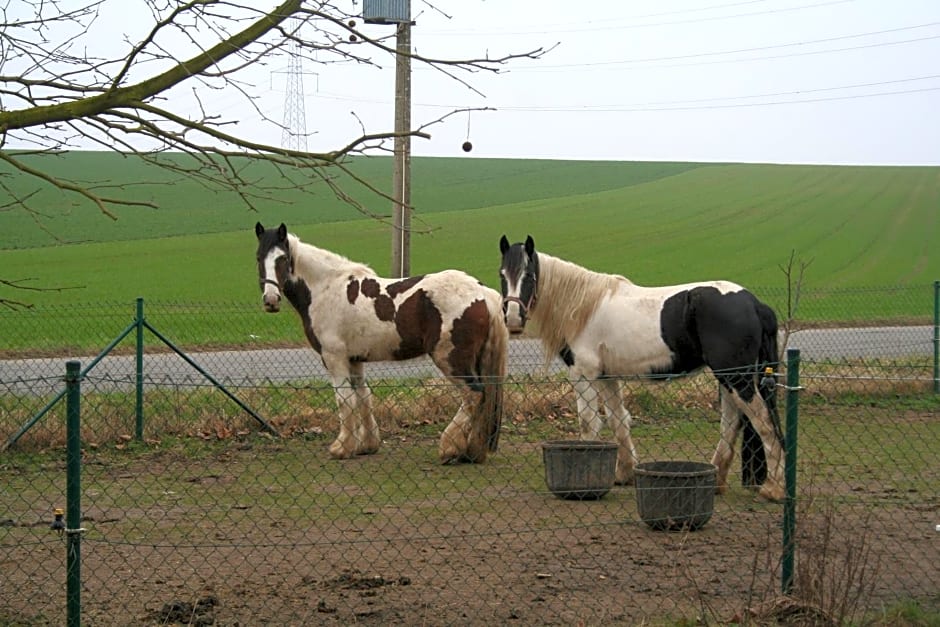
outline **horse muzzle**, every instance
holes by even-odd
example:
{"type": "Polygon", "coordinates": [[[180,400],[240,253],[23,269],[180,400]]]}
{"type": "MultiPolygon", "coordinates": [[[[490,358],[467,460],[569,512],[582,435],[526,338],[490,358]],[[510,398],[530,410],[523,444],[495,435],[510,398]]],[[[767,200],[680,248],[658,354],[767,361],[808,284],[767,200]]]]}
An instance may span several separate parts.
{"type": "Polygon", "coordinates": [[[527,308],[523,301],[516,297],[508,296],[503,299],[504,318],[509,334],[516,335],[523,333],[527,318],[527,308]]]}
{"type": "Polygon", "coordinates": [[[278,285],[272,281],[266,280],[262,284],[263,290],[262,303],[265,311],[271,313],[279,313],[280,307],[281,296],[278,285]]]}

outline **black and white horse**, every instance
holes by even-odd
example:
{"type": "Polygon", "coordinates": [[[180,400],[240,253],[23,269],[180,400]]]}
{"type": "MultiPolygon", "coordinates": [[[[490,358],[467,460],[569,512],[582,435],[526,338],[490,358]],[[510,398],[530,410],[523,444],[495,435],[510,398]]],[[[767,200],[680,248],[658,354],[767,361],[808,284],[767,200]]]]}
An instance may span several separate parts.
{"type": "Polygon", "coordinates": [[[258,273],[265,311],[278,312],[283,294],[300,316],[307,339],[321,357],[332,378],[339,415],[339,435],[329,448],[330,456],[340,459],[377,452],[381,442],[378,426],[372,414],[370,390],[364,379],[364,362],[402,360],[428,355],[445,376],[464,393],[459,410],[442,434],[438,453],[442,462],[484,462],[488,452],[496,450],[502,414],[502,380],[505,375],[508,335],[502,313],[500,295],[463,272],[452,270],[400,279],[379,278],[369,267],[301,241],[284,226],[266,230],[260,222],[256,224],[258,273]]]}
{"type": "Polygon", "coordinates": [[[618,444],[617,482],[631,483],[637,457],[630,433],[631,416],[623,404],[620,376],[684,375],[708,366],[720,383],[721,433],[712,461],[717,468],[718,492],[725,492],[735,439],[744,426],[746,447],[751,446],[750,455],[760,460],[745,460],[745,464],[758,464],[753,481],[763,484],[759,494],[775,502],[784,498],[784,469],[783,438],[776,409],[776,386],[761,385],[761,373],[777,363],[777,320],[773,310],[739,285],[724,280],[656,287],[642,287],[621,276],[599,273],[538,251],[531,236],[523,243],[510,244],[505,235],[500,242],[502,257],[500,274],[504,313],[510,333],[520,333],[531,318],[547,354],[563,359],[576,393],[582,439],[597,439],[603,425],[598,406],[604,405],[607,421],[618,444]]]}

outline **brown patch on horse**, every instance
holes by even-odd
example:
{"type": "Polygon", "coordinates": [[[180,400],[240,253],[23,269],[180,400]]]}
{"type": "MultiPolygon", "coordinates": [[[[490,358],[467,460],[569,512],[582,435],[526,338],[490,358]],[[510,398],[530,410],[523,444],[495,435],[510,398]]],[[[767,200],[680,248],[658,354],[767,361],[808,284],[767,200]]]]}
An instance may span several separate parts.
{"type": "Polygon", "coordinates": [[[395,319],[395,306],[393,300],[388,296],[384,295],[380,295],[375,298],[375,311],[378,318],[383,321],[391,321],[395,319]]]}
{"type": "Polygon", "coordinates": [[[375,279],[369,278],[361,280],[361,292],[363,295],[373,299],[378,297],[381,291],[379,283],[375,279]]]}
{"type": "Polygon", "coordinates": [[[349,282],[346,289],[347,295],[347,299],[350,304],[354,304],[358,298],[359,292],[359,282],[353,277],[349,277],[349,282]]]}
{"type": "Polygon", "coordinates": [[[485,300],[477,300],[470,304],[454,322],[451,334],[451,340],[454,346],[448,358],[453,376],[464,377],[470,389],[482,390],[482,385],[479,379],[479,370],[478,357],[485,342],[488,334],[490,323],[490,314],[485,300]]]}
{"type": "Polygon", "coordinates": [[[399,347],[394,351],[394,359],[408,359],[431,353],[440,339],[442,327],[442,315],[424,290],[418,290],[401,303],[394,317],[398,333],[401,339],[399,347]]]}
{"type": "Polygon", "coordinates": [[[400,280],[390,284],[386,287],[386,291],[389,296],[394,299],[397,296],[407,291],[413,287],[423,279],[425,275],[419,275],[400,280]]]}

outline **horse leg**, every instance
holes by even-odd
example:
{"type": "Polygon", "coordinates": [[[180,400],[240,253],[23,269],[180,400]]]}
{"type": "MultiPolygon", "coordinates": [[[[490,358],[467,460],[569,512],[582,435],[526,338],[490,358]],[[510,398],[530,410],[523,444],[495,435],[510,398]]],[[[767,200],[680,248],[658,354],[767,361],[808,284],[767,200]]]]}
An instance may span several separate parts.
{"type": "Polygon", "coordinates": [[[573,379],[573,387],[576,394],[577,407],[579,419],[580,440],[597,440],[603,424],[598,412],[598,394],[596,381],[582,376],[573,379]]]}
{"type": "MultiPolygon", "coordinates": [[[[471,415],[467,410],[468,404],[472,402],[467,396],[473,393],[468,390],[463,393],[465,397],[452,420],[442,433],[439,445],[439,458],[442,464],[467,461],[472,462],[482,461],[484,460],[470,455],[471,415]]],[[[475,451],[476,456],[482,455],[484,459],[486,455],[485,448],[481,446],[481,451],[475,451]]]]}
{"type": "Polygon", "coordinates": [[[727,479],[729,470],[734,454],[734,446],[741,427],[740,414],[731,397],[733,393],[721,384],[720,390],[721,431],[717,447],[712,459],[712,464],[717,467],[716,486],[716,492],[723,495],[729,488],[727,479]]]}
{"type": "Polygon", "coordinates": [[[484,391],[474,356],[479,352],[479,347],[471,351],[459,350],[457,346],[450,347],[442,341],[431,355],[432,360],[446,377],[461,393],[461,403],[456,413],[441,435],[439,446],[439,460],[444,464],[457,462],[484,463],[488,453],[488,436],[484,431],[483,418],[480,414],[480,402],[484,391]]]}
{"type": "Polygon", "coordinates": [[[749,400],[745,400],[737,390],[730,393],[731,399],[738,409],[746,414],[763,442],[767,467],[767,477],[759,492],[761,496],[771,501],[781,501],[785,498],[784,479],[784,459],[782,443],[778,437],[768,409],[756,388],[755,383],[754,391],[749,400]]]}
{"type": "Polygon", "coordinates": [[[358,411],[358,417],[355,434],[356,438],[356,454],[365,455],[377,452],[381,442],[378,425],[372,412],[372,405],[371,390],[365,380],[364,373],[364,364],[360,362],[352,362],[350,366],[350,382],[356,394],[356,407],[358,411]]]}
{"type": "Polygon", "coordinates": [[[358,412],[357,408],[358,394],[351,384],[349,359],[343,358],[335,358],[328,356],[324,351],[323,358],[324,363],[331,374],[339,418],[339,434],[329,448],[329,455],[335,459],[347,459],[356,455],[357,449],[357,432],[358,412]]]}
{"type": "Polygon", "coordinates": [[[618,446],[618,451],[615,480],[617,484],[628,485],[634,483],[634,468],[638,459],[631,435],[631,416],[623,402],[621,380],[614,378],[598,380],[599,387],[601,387],[608,425],[613,433],[618,446]]]}

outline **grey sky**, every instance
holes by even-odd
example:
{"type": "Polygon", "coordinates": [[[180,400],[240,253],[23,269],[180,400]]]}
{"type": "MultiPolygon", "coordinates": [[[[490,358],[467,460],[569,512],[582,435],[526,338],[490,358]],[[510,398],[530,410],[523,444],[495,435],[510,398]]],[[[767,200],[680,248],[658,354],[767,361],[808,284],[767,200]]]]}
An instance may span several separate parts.
{"type": "MultiPolygon", "coordinates": [[[[589,3],[503,0],[411,0],[416,23],[412,36],[415,49],[425,56],[456,59],[557,47],[541,59],[512,61],[501,74],[460,74],[483,95],[418,64],[413,73],[413,127],[435,120],[456,108],[491,107],[497,111],[461,113],[429,128],[432,139],[412,141],[414,156],[464,156],[460,145],[469,138],[475,147],[470,156],[520,158],[895,164],[940,164],[940,1],[928,0],[600,0],[589,3]]],[[[306,64],[304,78],[306,125],[310,150],[333,150],[362,133],[393,129],[394,60],[376,55],[381,67],[306,64]]],[[[283,118],[287,59],[283,56],[245,76],[245,91],[200,89],[197,94],[205,107],[239,121],[237,132],[267,143],[280,144],[281,129],[254,110],[280,122],[283,118]]],[[[119,32],[134,41],[153,24],[139,0],[107,3],[89,45],[124,48],[119,32]]],[[[175,90],[172,98],[190,99],[189,112],[198,112],[190,85],[175,90]]],[[[363,25],[363,31],[374,36],[393,34],[392,26],[363,25]]]]}

